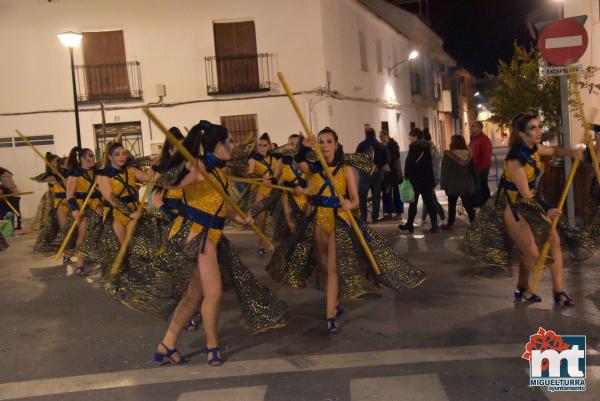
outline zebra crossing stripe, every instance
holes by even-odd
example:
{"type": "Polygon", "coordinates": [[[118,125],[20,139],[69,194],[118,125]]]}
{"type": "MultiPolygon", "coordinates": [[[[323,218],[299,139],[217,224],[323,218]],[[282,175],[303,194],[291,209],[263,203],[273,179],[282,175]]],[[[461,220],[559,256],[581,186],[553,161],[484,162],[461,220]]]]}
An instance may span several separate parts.
{"type": "Polygon", "coordinates": [[[262,386],[239,387],[224,389],[212,390],[196,391],[183,393],[176,401],[264,401],[267,390],[267,386],[262,386]]]}
{"type": "Polygon", "coordinates": [[[517,358],[522,354],[523,343],[515,344],[493,344],[431,348],[394,349],[377,351],[333,354],[303,355],[287,358],[278,358],[235,361],[231,361],[218,368],[209,367],[203,363],[163,368],[140,369],[36,380],[0,384],[0,400],[8,400],[29,397],[97,390],[121,388],[145,385],[200,380],[207,380],[230,377],[256,376],[270,374],[312,372],[324,370],[412,364],[508,358],[517,358]]]}
{"type": "Polygon", "coordinates": [[[450,401],[437,374],[425,374],[423,375],[414,375],[355,379],[351,380],[351,401],[397,401],[409,396],[411,401],[450,401]]]}

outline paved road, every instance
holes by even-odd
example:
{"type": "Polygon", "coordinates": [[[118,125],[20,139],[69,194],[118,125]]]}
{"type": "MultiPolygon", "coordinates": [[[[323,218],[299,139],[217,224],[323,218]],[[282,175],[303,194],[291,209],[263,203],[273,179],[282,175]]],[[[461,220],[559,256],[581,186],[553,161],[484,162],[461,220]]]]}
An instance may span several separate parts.
{"type": "Polygon", "coordinates": [[[413,236],[400,235],[393,225],[380,225],[376,227],[430,277],[420,289],[399,293],[384,291],[381,298],[348,303],[340,335],[327,336],[323,323],[324,293],[312,288],[292,290],[274,284],[262,271],[267,259],[256,256],[253,237],[246,233],[234,233],[229,237],[238,245],[247,264],[291,307],[292,319],[288,327],[273,333],[251,336],[239,325],[241,315],[233,293],[225,294],[221,322],[221,339],[227,364],[218,368],[207,367],[200,333],[184,333],[179,349],[191,356],[192,364],[178,367],[154,367],[150,359],[165,327],[165,323],[142,315],[109,299],[95,276],[80,278],[51,259],[36,260],[29,256],[34,237],[12,239],[10,250],[0,254],[0,399],[63,400],[195,400],[260,401],[289,400],[431,400],[600,400],[600,335],[599,256],[581,265],[569,267],[566,273],[567,287],[578,300],[577,308],[567,309],[552,306],[548,276],[541,286],[542,303],[530,306],[511,303],[515,278],[480,279],[470,274],[468,260],[459,252],[463,228],[452,234],[422,235],[417,228],[413,236]],[[584,393],[548,393],[528,386],[528,363],[520,358],[525,343],[539,326],[565,334],[586,334],[588,343],[587,380],[589,389],[584,393]]]}

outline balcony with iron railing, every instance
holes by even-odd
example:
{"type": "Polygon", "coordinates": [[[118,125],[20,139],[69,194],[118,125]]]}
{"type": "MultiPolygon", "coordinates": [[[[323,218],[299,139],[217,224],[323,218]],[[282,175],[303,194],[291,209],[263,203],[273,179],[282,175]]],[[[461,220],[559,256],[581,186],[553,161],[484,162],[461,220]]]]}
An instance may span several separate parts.
{"type": "Polygon", "coordinates": [[[229,56],[213,56],[205,58],[205,64],[207,88],[207,94],[212,95],[246,93],[268,91],[272,89],[273,58],[273,54],[261,53],[256,54],[229,56]]]}
{"type": "Polygon", "coordinates": [[[75,70],[77,85],[77,98],[78,102],[122,101],[139,101],[143,100],[143,94],[142,87],[140,63],[136,61],[130,62],[114,64],[90,65],[79,65],[75,66],[75,70]]]}

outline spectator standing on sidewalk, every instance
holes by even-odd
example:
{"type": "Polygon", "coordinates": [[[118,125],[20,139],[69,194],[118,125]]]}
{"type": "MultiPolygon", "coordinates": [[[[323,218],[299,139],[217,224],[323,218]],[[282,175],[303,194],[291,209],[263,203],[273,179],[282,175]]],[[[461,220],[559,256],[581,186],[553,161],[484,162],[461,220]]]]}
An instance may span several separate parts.
{"type": "MultiPolygon", "coordinates": [[[[413,224],[417,213],[417,208],[419,196],[423,197],[423,202],[431,212],[436,210],[432,200],[433,189],[435,184],[431,156],[431,146],[430,142],[424,140],[422,131],[415,128],[409,134],[409,140],[410,144],[408,154],[405,163],[405,177],[409,180],[413,187],[415,196],[414,201],[410,203],[407,222],[398,226],[398,228],[405,231],[414,232],[413,224]]],[[[440,231],[437,224],[437,212],[430,213],[432,225],[429,233],[436,233],[440,231]]]]}
{"type": "Polygon", "coordinates": [[[382,144],[387,147],[390,160],[390,172],[384,173],[383,180],[383,187],[382,194],[384,219],[398,221],[402,219],[402,215],[404,210],[404,206],[400,196],[399,185],[403,179],[402,165],[400,158],[400,151],[398,143],[391,137],[387,131],[383,130],[379,132],[379,138],[382,144]]]}
{"type": "Polygon", "coordinates": [[[453,230],[455,221],[457,200],[460,196],[463,205],[468,215],[470,223],[475,217],[475,211],[472,202],[473,196],[476,192],[476,183],[475,172],[470,150],[468,149],[464,137],[460,135],[453,135],[451,139],[450,150],[445,151],[441,165],[441,188],[445,191],[448,198],[448,222],[441,227],[446,230],[453,230]]]}
{"type": "MultiPolygon", "coordinates": [[[[429,129],[425,128],[423,131],[424,140],[428,141],[431,145],[432,165],[434,177],[435,184],[432,190],[433,192],[432,197],[436,212],[442,222],[446,219],[444,210],[437,198],[436,192],[435,188],[440,184],[440,179],[441,175],[440,173],[441,161],[442,157],[439,151],[433,142],[429,129]]],[[[424,205],[422,209],[422,213],[421,218],[424,223],[428,213],[427,207],[424,205]]]]}
{"type": "Polygon", "coordinates": [[[365,130],[365,139],[357,146],[356,153],[367,153],[373,150],[374,154],[374,166],[372,174],[365,174],[361,173],[359,176],[359,206],[361,219],[366,222],[367,220],[367,204],[369,191],[371,191],[372,203],[372,222],[376,224],[379,220],[379,216],[381,199],[381,194],[383,183],[383,173],[389,170],[389,156],[386,147],[377,141],[376,136],[376,132],[372,127],[365,130]]]}
{"type": "Polygon", "coordinates": [[[470,148],[477,176],[477,188],[479,196],[479,205],[483,206],[490,197],[490,191],[488,185],[488,177],[491,165],[492,153],[492,144],[488,137],[482,132],[483,124],[481,121],[476,121],[471,124],[471,134],[469,146],[470,148]]]}
{"type": "MultiPolygon", "coordinates": [[[[22,230],[21,223],[20,197],[17,196],[13,197],[9,197],[0,199],[0,219],[7,217],[11,222],[15,230],[22,230]],[[19,216],[13,212],[13,208],[19,212],[19,216]],[[12,207],[12,209],[8,204],[9,202],[12,207]],[[14,221],[16,218],[16,226],[14,221]]],[[[19,191],[14,180],[12,172],[0,166],[0,193],[6,194],[13,193],[18,193],[19,191]]]]}

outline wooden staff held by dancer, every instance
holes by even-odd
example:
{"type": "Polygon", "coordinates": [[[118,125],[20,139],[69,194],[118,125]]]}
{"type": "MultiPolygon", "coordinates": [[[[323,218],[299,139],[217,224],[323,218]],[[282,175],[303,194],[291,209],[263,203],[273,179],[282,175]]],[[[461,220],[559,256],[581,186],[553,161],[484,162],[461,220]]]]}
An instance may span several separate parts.
{"type": "MultiPolygon", "coordinates": [[[[559,222],[561,216],[556,216],[551,220],[551,224],[547,239],[541,249],[539,258],[534,268],[529,281],[529,287],[526,296],[537,293],[538,289],[552,244],[552,238],[559,222]]],[[[568,75],[570,84],[575,99],[576,107],[581,117],[583,127],[585,131],[584,136],[584,141],[587,145],[591,155],[596,176],[600,184],[600,172],[596,157],[595,150],[592,144],[592,140],[580,95],[576,74],[572,73],[568,75]]],[[[557,209],[562,210],[564,206],[569,189],[573,181],[581,160],[575,159],[572,166],[566,181],[558,204],[557,209]]]]}
{"type": "MultiPolygon", "coordinates": [[[[162,123],[148,108],[144,108],[143,110],[150,119],[163,133],[167,138],[177,149],[188,162],[197,164],[197,160],[192,156],[182,144],[182,143],[175,138],[162,123]]],[[[199,170],[204,179],[222,196],[224,200],[235,212],[239,216],[244,220],[248,219],[244,213],[228,195],[219,184],[214,181],[206,172],[199,168],[199,170]]],[[[269,247],[271,251],[274,251],[274,247],[272,243],[255,224],[250,224],[250,226],[257,236],[269,247]]]]}
{"type": "MultiPolygon", "coordinates": [[[[287,95],[301,123],[308,138],[315,139],[315,136],[308,124],[293,95],[282,72],[278,72],[278,76],[287,95]]],[[[348,213],[349,220],[354,231],[359,240],[362,247],[375,273],[379,276],[380,270],[369,247],[364,238],[361,231],[356,222],[352,213],[348,213]]],[[[314,150],[323,169],[323,171],[332,185],[335,185],[335,181],[333,176],[323,155],[319,146],[315,146],[314,150]]],[[[341,203],[343,203],[343,195],[335,188],[335,194],[341,203]]]]}

